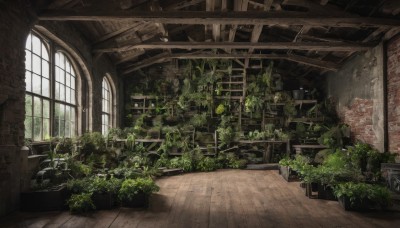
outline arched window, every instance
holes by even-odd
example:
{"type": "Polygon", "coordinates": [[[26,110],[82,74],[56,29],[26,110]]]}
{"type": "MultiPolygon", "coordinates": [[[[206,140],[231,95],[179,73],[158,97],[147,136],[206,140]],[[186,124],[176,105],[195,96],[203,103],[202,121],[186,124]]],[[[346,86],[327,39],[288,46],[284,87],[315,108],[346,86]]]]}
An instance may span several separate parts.
{"type": "Polygon", "coordinates": [[[108,81],[106,77],[104,77],[102,83],[102,134],[105,135],[107,134],[112,125],[111,112],[112,114],[112,96],[110,83],[108,81]]]}
{"type": "Polygon", "coordinates": [[[73,137],[76,133],[76,78],[75,71],[71,63],[66,54],[61,51],[57,51],[56,47],[40,36],[32,32],[28,37],[26,43],[26,74],[25,78],[26,84],[26,99],[25,137],[37,141],[48,139],[52,136],[65,137],[73,137]]]}

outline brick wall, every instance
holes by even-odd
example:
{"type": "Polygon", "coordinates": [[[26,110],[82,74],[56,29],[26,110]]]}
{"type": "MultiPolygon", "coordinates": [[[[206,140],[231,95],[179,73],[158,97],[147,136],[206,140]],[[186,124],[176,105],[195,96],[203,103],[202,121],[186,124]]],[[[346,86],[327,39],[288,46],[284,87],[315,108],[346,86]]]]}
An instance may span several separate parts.
{"type": "Polygon", "coordinates": [[[394,152],[400,153],[400,37],[398,36],[388,42],[387,49],[387,67],[388,75],[387,73],[388,101],[388,135],[389,151],[394,152]]]}
{"type": "Polygon", "coordinates": [[[24,107],[25,81],[25,67],[24,63],[25,59],[25,41],[35,17],[32,12],[29,5],[29,1],[19,0],[0,2],[0,95],[0,216],[17,209],[19,205],[19,196],[21,169],[21,161],[20,150],[24,140],[24,121],[25,111],[24,107]]]}
{"type": "Polygon", "coordinates": [[[380,151],[384,151],[384,142],[383,88],[383,46],[380,45],[364,53],[361,53],[347,62],[338,72],[330,73],[327,77],[327,93],[336,101],[338,114],[342,122],[351,126],[351,131],[353,140],[359,140],[371,144],[380,151]]]}

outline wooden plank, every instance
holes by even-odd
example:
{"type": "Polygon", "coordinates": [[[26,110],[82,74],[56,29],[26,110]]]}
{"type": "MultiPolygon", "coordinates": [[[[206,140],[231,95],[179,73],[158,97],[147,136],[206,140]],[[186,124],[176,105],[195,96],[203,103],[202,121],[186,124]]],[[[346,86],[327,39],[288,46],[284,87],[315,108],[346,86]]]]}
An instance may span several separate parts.
{"type": "Polygon", "coordinates": [[[129,67],[122,72],[123,75],[128,74],[135,71],[148,66],[158,63],[165,62],[170,60],[170,58],[166,58],[171,54],[167,52],[162,52],[164,53],[159,54],[143,60],[137,63],[130,67],[129,67]]]}
{"type": "Polygon", "coordinates": [[[236,25],[243,24],[266,25],[297,25],[320,26],[345,27],[352,27],[359,28],[360,26],[367,27],[378,27],[383,26],[396,27],[400,26],[400,21],[395,19],[351,16],[345,16],[314,14],[299,12],[276,11],[264,12],[226,12],[182,11],[178,13],[171,11],[152,12],[146,11],[139,11],[123,10],[119,11],[99,10],[94,11],[88,10],[77,11],[69,10],[43,10],[38,16],[38,20],[67,21],[86,21],[109,20],[116,20],[127,19],[137,21],[144,21],[171,24],[231,24],[236,25]]]}
{"type": "Polygon", "coordinates": [[[181,1],[168,6],[164,9],[168,10],[178,10],[194,5],[204,2],[206,0],[191,0],[189,1],[181,1]]]}
{"type": "Polygon", "coordinates": [[[139,56],[145,53],[144,49],[139,49],[137,50],[131,54],[125,56],[120,59],[116,62],[116,65],[126,62],[133,60],[139,56]]]}
{"type": "MultiPolygon", "coordinates": [[[[240,42],[226,42],[222,43],[200,42],[149,42],[145,43],[142,43],[129,46],[134,49],[140,48],[145,49],[214,49],[219,48],[224,49],[228,48],[235,49],[247,49],[251,47],[255,49],[272,50],[304,50],[327,51],[361,51],[368,50],[373,47],[377,45],[376,43],[349,43],[327,42],[299,42],[295,43],[289,42],[274,42],[262,43],[240,42]]],[[[120,47],[126,50],[128,47],[120,47]]]]}
{"type": "Polygon", "coordinates": [[[123,36],[135,31],[139,30],[142,27],[139,25],[144,25],[147,23],[140,22],[136,22],[131,25],[132,26],[122,28],[118,30],[107,34],[99,38],[95,41],[95,44],[99,44],[99,43],[112,39],[116,39],[123,36]]]}

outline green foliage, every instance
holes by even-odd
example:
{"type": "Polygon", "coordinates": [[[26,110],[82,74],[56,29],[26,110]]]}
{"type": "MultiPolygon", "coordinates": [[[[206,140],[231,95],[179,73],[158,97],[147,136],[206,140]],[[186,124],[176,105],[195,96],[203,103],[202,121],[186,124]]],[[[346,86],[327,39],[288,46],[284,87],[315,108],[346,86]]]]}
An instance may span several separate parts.
{"type": "Polygon", "coordinates": [[[344,196],[348,197],[352,206],[354,206],[367,199],[371,200],[374,203],[380,206],[385,207],[390,205],[391,199],[391,193],[386,187],[364,183],[347,182],[345,183],[340,183],[334,187],[334,194],[338,197],[344,197],[344,196]]]}
{"type": "Polygon", "coordinates": [[[201,114],[197,114],[193,115],[191,119],[190,118],[190,123],[195,127],[201,127],[207,124],[207,113],[203,113],[201,114]]]}
{"type": "Polygon", "coordinates": [[[343,148],[344,144],[344,138],[348,138],[350,136],[349,133],[349,127],[346,125],[338,125],[331,128],[326,132],[322,134],[320,138],[318,140],[319,143],[333,149],[339,148],[343,148]]]}
{"type": "Polygon", "coordinates": [[[67,185],[68,190],[72,192],[73,193],[77,194],[82,193],[88,193],[89,191],[88,187],[88,183],[90,179],[88,178],[76,178],[78,179],[74,179],[68,180],[67,185]]]}
{"type": "Polygon", "coordinates": [[[112,193],[116,194],[120,188],[122,183],[122,181],[121,179],[113,178],[106,179],[105,177],[100,177],[96,176],[92,178],[91,178],[89,183],[87,183],[88,185],[88,191],[90,192],[103,193],[112,193]]]}
{"type": "Polygon", "coordinates": [[[230,168],[238,169],[245,168],[247,164],[247,160],[243,159],[239,159],[237,155],[234,153],[227,153],[225,158],[227,162],[226,161],[226,165],[229,169],[230,168]]]}
{"type": "Polygon", "coordinates": [[[218,138],[221,142],[222,143],[218,146],[221,148],[225,146],[229,146],[234,139],[235,137],[235,132],[234,132],[232,127],[228,126],[230,127],[219,127],[217,128],[218,138]]]}
{"type": "Polygon", "coordinates": [[[261,111],[263,107],[264,100],[262,98],[252,95],[247,95],[245,101],[245,110],[246,112],[250,112],[252,113],[257,111],[261,111]]]}
{"type": "Polygon", "coordinates": [[[197,170],[205,172],[208,172],[216,170],[218,167],[218,165],[215,159],[210,157],[206,157],[199,161],[199,163],[197,165],[197,170]]]}
{"type": "Polygon", "coordinates": [[[93,203],[92,198],[91,200],[92,193],[82,193],[80,194],[73,194],[69,200],[68,199],[67,203],[71,212],[74,213],[82,213],[97,209],[93,203]]]}
{"type": "Polygon", "coordinates": [[[133,199],[137,194],[141,192],[147,195],[150,195],[151,193],[159,191],[159,188],[151,178],[137,178],[135,179],[127,179],[123,182],[121,187],[118,193],[118,196],[121,201],[129,201],[133,199]]]}
{"type": "Polygon", "coordinates": [[[290,101],[286,102],[283,108],[284,115],[287,117],[292,118],[296,116],[297,115],[297,111],[294,101],[290,101]]]}
{"type": "Polygon", "coordinates": [[[216,114],[220,115],[224,113],[225,112],[225,108],[224,104],[219,104],[216,109],[215,112],[216,114]]]}

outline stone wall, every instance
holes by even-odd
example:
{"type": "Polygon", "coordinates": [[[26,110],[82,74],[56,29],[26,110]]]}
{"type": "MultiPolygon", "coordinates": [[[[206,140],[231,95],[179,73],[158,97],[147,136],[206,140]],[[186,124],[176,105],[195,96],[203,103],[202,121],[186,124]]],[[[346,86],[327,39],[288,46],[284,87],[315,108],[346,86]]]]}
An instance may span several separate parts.
{"type": "Polygon", "coordinates": [[[25,111],[24,107],[25,87],[25,50],[24,52],[26,38],[35,19],[33,12],[30,8],[29,1],[19,0],[0,2],[0,82],[0,216],[4,215],[18,208],[19,204],[19,194],[21,174],[21,154],[20,150],[23,145],[24,139],[24,121],[25,111]]]}
{"type": "Polygon", "coordinates": [[[342,122],[351,126],[352,134],[352,139],[362,141],[371,144],[380,151],[384,151],[384,119],[383,106],[384,102],[383,93],[383,45],[380,45],[364,53],[361,53],[349,61],[336,73],[330,73],[327,77],[327,94],[336,101],[338,114],[342,122]]]}
{"type": "Polygon", "coordinates": [[[388,89],[387,93],[388,99],[388,137],[389,151],[393,152],[400,153],[400,36],[397,36],[388,42],[387,47],[387,72],[388,70],[387,78],[387,85],[388,89]]]}
{"type": "MultiPolygon", "coordinates": [[[[53,40],[67,51],[76,63],[80,75],[85,78],[90,89],[87,94],[81,94],[92,99],[90,116],[91,122],[79,128],[80,132],[91,130],[101,131],[101,89],[103,76],[109,74],[113,80],[117,96],[121,93],[122,84],[118,79],[115,67],[105,55],[94,60],[91,50],[91,45],[72,24],[65,22],[42,22],[36,25],[36,16],[30,5],[30,1],[19,0],[0,2],[0,127],[0,217],[19,208],[19,194],[21,189],[26,189],[26,180],[30,178],[24,176],[28,168],[26,151],[20,152],[24,142],[24,127],[25,107],[24,103],[25,93],[25,44],[28,34],[33,27],[39,32],[53,40]]],[[[116,123],[119,127],[119,105],[117,104],[116,112],[118,116],[116,123]]],[[[82,112],[86,112],[85,107],[81,107],[82,112]]]]}

